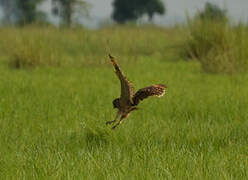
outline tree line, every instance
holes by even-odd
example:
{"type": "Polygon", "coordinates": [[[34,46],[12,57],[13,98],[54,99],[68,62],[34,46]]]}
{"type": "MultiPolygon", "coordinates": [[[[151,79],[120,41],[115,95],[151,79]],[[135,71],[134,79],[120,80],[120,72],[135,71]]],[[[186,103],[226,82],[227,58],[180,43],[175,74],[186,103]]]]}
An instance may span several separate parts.
{"type": "MultiPolygon", "coordinates": [[[[60,24],[70,26],[77,21],[77,17],[88,16],[91,5],[84,0],[0,0],[0,5],[2,8],[4,16],[2,22],[2,23],[7,25],[12,24],[22,25],[34,23],[36,22],[41,23],[48,23],[47,14],[41,11],[38,7],[43,3],[47,1],[51,3],[52,14],[60,18],[60,24]]],[[[131,21],[135,21],[140,18],[146,15],[151,22],[155,14],[162,15],[166,13],[166,8],[164,3],[160,0],[134,0],[130,1],[126,0],[113,0],[112,4],[113,8],[112,19],[118,23],[122,24],[131,21]]],[[[204,9],[197,15],[202,19],[206,18],[217,19],[223,19],[223,17],[226,17],[226,10],[221,9],[217,5],[207,2],[204,9]]]]}
{"type": "MultiPolygon", "coordinates": [[[[3,23],[6,24],[16,24],[21,25],[30,24],[36,22],[43,23],[47,23],[48,21],[46,13],[38,9],[39,5],[47,0],[0,0],[0,5],[2,8],[4,16],[3,19],[3,23]]],[[[83,0],[49,0],[51,4],[52,8],[52,14],[55,16],[59,16],[61,21],[61,24],[64,24],[69,26],[72,24],[74,16],[77,13],[87,13],[88,8],[88,4],[83,0]]]]}
{"type": "MultiPolygon", "coordinates": [[[[48,21],[46,13],[42,11],[37,7],[46,1],[50,1],[52,9],[51,12],[54,16],[60,17],[60,24],[70,26],[77,21],[77,17],[88,16],[89,14],[90,4],[83,0],[0,0],[0,5],[3,12],[3,16],[2,23],[7,25],[8,24],[14,24],[21,25],[30,24],[35,22],[42,23],[47,23],[48,21]]],[[[155,14],[164,14],[166,10],[164,3],[160,0],[134,0],[130,1],[124,0],[114,0],[112,4],[114,10],[112,15],[112,19],[118,23],[125,23],[129,21],[135,21],[146,14],[151,22],[155,14]]]]}

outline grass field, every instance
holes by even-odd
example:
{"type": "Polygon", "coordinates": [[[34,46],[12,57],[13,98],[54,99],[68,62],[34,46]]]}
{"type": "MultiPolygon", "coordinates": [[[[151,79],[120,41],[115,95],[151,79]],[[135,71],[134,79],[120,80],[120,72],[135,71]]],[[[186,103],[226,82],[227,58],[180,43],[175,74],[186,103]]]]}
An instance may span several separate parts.
{"type": "Polygon", "coordinates": [[[146,27],[137,29],[127,28],[107,29],[95,31],[80,30],[30,29],[0,29],[0,35],[5,44],[0,45],[0,156],[0,179],[143,179],[229,179],[248,179],[248,74],[225,75],[204,73],[197,61],[184,61],[177,55],[177,48],[183,35],[174,30],[146,27]],[[107,56],[107,44],[118,61],[127,77],[134,83],[136,90],[150,84],[157,83],[165,83],[168,87],[167,94],[162,98],[150,98],[141,103],[140,110],[133,113],[113,132],[104,122],[114,119],[116,111],[112,106],[112,100],[120,95],[120,85],[107,56]],[[14,58],[21,62],[28,57],[36,59],[38,54],[45,52],[45,57],[39,59],[34,64],[14,67],[10,65],[14,58]],[[31,43],[17,45],[17,41],[23,42],[24,38],[30,38],[31,43]],[[11,47],[16,44],[18,56],[11,54],[11,47]],[[48,59],[57,63],[44,63],[48,59]],[[38,44],[42,49],[33,47],[38,44]],[[35,51],[28,51],[31,46],[35,51]],[[23,58],[19,58],[25,50],[23,58]],[[62,58],[58,64],[58,58],[62,58]]]}

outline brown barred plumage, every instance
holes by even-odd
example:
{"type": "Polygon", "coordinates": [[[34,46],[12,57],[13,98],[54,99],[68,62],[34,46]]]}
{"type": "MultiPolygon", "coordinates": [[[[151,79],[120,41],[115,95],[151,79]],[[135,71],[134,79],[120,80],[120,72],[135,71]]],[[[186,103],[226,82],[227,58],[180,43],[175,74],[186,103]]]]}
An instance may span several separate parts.
{"type": "Polygon", "coordinates": [[[132,98],[134,94],[134,90],[133,86],[129,80],[124,76],[117,63],[114,58],[110,54],[109,56],[111,61],[115,69],[115,71],[121,83],[121,92],[120,103],[124,106],[125,104],[130,102],[132,105],[132,98]]]}
{"type": "Polygon", "coordinates": [[[166,89],[166,85],[160,84],[156,84],[143,88],[139,90],[134,94],[134,90],[133,86],[129,80],[124,76],[113,56],[109,55],[109,57],[115,69],[115,71],[120,81],[121,85],[121,96],[113,101],[113,104],[114,108],[118,108],[118,111],[116,117],[113,121],[109,121],[105,124],[110,124],[115,122],[121,114],[121,116],[120,121],[114,126],[111,128],[114,129],[119,125],[122,123],[123,119],[124,119],[134,110],[138,110],[137,105],[144,99],[150,96],[155,96],[160,97],[164,95],[166,89]]]}
{"type": "Polygon", "coordinates": [[[164,95],[165,93],[166,86],[162,84],[154,84],[156,85],[149,86],[141,89],[136,92],[133,98],[133,105],[138,105],[140,101],[150,96],[155,96],[160,97],[164,95]]]}

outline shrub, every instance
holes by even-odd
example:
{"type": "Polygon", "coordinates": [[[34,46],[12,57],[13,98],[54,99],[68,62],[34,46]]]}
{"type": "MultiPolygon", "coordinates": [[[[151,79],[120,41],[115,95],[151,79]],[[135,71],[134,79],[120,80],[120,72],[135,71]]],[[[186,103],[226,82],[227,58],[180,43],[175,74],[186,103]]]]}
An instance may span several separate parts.
{"type": "Polygon", "coordinates": [[[201,64],[203,69],[208,72],[221,73],[232,73],[246,71],[248,68],[248,33],[243,25],[236,26],[232,26],[225,21],[213,21],[205,19],[196,18],[196,19],[188,21],[189,34],[187,39],[184,45],[185,54],[189,57],[197,59],[201,64]]]}
{"type": "Polygon", "coordinates": [[[217,21],[229,20],[228,19],[226,13],[228,12],[224,9],[222,9],[218,6],[212,3],[208,2],[205,5],[205,7],[203,11],[199,12],[197,16],[199,16],[199,18],[203,19],[207,19],[217,21]]]}

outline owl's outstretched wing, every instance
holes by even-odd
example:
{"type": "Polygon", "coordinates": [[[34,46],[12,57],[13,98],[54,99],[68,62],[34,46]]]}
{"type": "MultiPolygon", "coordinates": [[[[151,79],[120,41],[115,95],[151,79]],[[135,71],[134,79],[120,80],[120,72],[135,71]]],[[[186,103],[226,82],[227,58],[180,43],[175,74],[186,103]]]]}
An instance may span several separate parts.
{"type": "Polygon", "coordinates": [[[129,80],[124,76],[117,63],[115,60],[115,58],[109,54],[109,57],[115,69],[115,73],[116,73],[120,81],[121,85],[121,95],[120,99],[121,103],[125,103],[125,104],[130,102],[132,105],[133,101],[134,90],[133,86],[129,80]]]}
{"type": "Polygon", "coordinates": [[[159,84],[154,84],[156,85],[152,85],[141,89],[136,92],[133,98],[133,105],[138,105],[140,101],[141,101],[146,98],[150,96],[155,96],[160,97],[164,95],[167,87],[165,86],[167,85],[159,84]]]}

